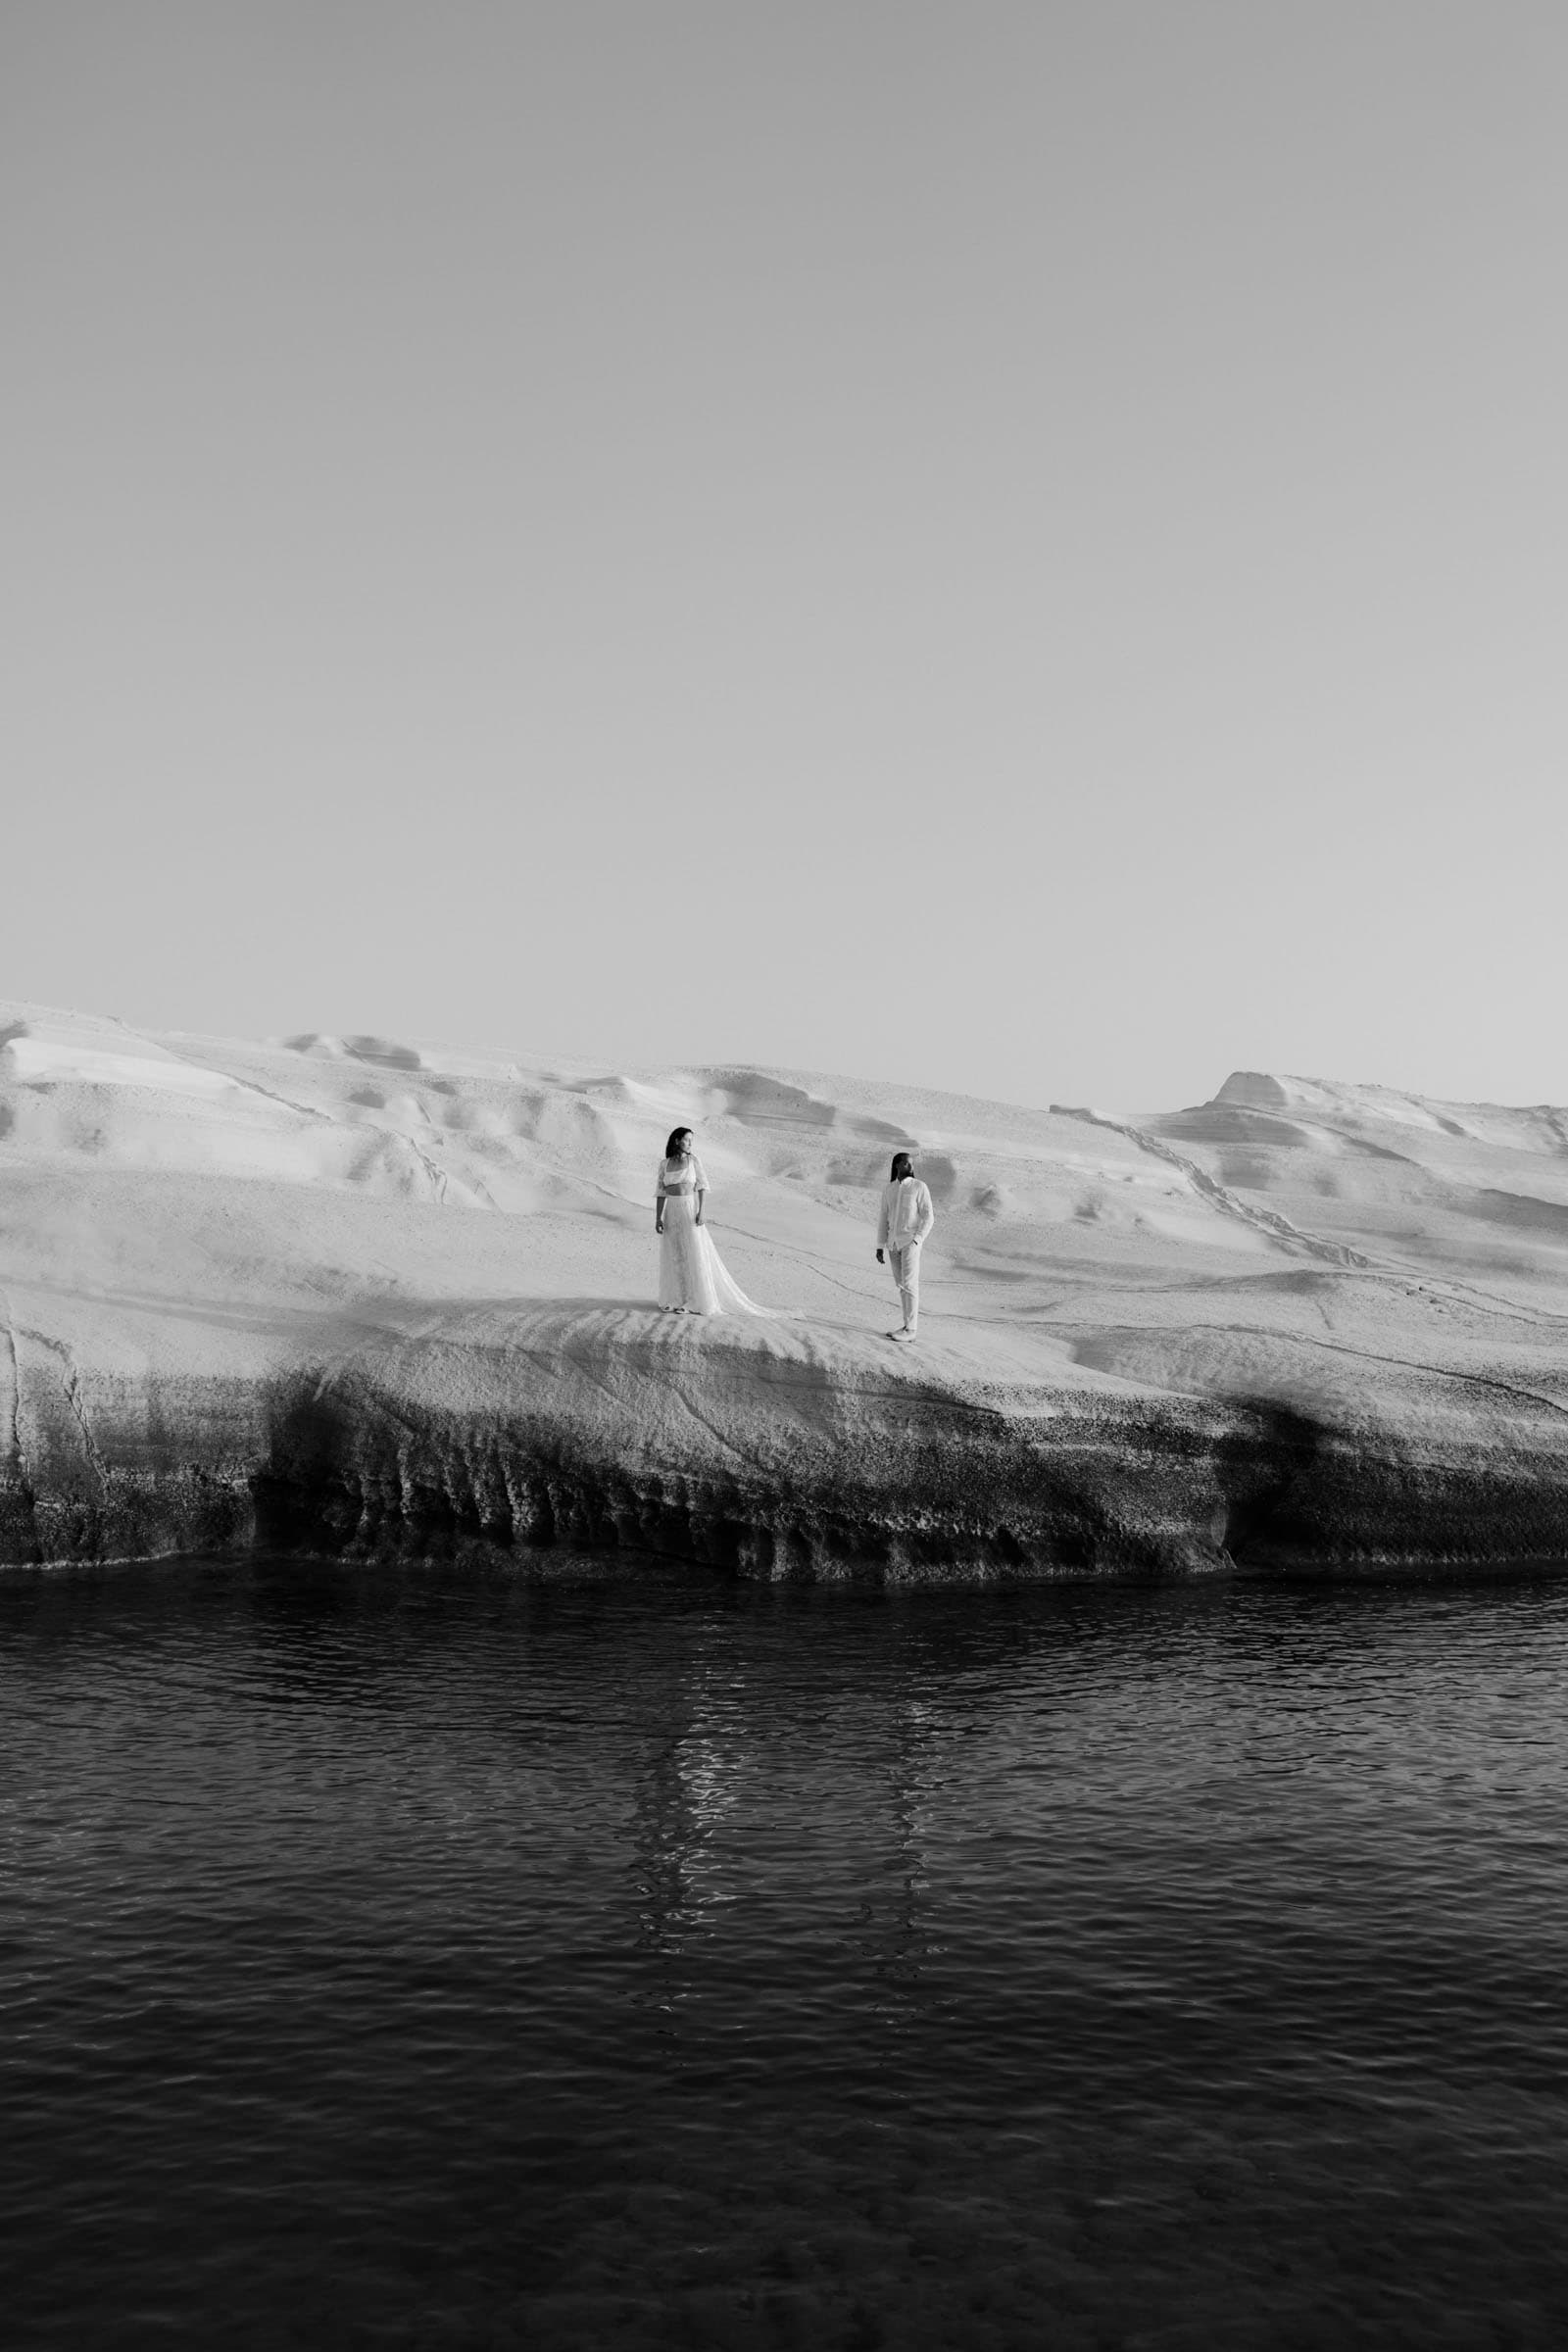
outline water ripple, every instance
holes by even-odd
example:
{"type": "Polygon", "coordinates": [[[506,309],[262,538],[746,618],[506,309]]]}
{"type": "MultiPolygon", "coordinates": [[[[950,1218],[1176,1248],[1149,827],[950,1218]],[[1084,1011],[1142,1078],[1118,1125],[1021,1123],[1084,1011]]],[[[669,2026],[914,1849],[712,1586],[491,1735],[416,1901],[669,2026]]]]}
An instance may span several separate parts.
{"type": "Polygon", "coordinates": [[[43,2346],[368,2344],[834,2346],[1554,2345],[1568,2299],[1565,2194],[1568,1594],[1551,1586],[1157,1590],[877,1599],[688,1584],[551,1586],[193,1564],[154,1571],[1,1583],[0,2289],[13,2342],[43,2346]]]}

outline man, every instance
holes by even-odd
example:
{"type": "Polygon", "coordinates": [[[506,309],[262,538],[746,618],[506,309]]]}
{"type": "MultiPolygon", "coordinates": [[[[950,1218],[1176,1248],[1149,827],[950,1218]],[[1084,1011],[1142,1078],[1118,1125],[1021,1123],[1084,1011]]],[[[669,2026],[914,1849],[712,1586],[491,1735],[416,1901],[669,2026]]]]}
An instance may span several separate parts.
{"type": "Polygon", "coordinates": [[[909,1153],[901,1152],[892,1158],[891,1180],[882,1193],[878,1224],[876,1257],[879,1263],[890,1262],[904,1311],[904,1326],[887,1334],[891,1340],[911,1343],[917,1335],[920,1249],[934,1225],[934,1211],[928,1187],[915,1177],[909,1153]]]}

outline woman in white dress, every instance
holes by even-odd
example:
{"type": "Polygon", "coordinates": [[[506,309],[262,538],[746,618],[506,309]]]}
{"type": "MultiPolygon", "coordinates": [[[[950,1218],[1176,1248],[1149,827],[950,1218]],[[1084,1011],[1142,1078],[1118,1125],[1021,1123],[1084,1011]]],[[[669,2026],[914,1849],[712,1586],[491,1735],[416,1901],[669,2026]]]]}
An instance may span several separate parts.
{"type": "Polygon", "coordinates": [[[703,1217],[709,1180],[693,1148],[692,1130],[678,1127],[669,1137],[657,1179],[654,1227],[661,1238],[659,1303],[663,1310],[694,1313],[766,1315],[772,1312],[751,1300],[733,1281],[711,1242],[703,1217]]]}

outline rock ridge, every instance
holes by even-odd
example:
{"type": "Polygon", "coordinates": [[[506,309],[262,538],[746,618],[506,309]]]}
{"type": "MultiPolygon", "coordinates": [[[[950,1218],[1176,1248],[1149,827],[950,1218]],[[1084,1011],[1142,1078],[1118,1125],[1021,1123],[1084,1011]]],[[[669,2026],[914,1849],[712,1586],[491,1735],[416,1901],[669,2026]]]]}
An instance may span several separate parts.
{"type": "Polygon", "coordinates": [[[898,1586],[1375,1569],[1413,1560],[1497,1566],[1558,1554],[1568,1497],[1568,1453],[1554,1407],[1505,1432],[1421,1446],[1394,1426],[1336,1427],[1274,1400],[1161,1397],[1020,1388],[979,1396],[949,1368],[922,1377],[801,1343],[670,1332],[646,1310],[566,1308],[486,1313],[284,1373],[259,1391],[219,1383],[157,1397],[138,1415],[113,1395],[92,1396],[93,1446],[73,1448],[66,1424],[27,1474],[0,1477],[0,1558],[14,1565],[262,1550],[368,1561],[462,1559],[550,1575],[589,1553],[624,1561],[681,1558],[744,1578],[898,1586]]]}
{"type": "Polygon", "coordinates": [[[0,1563],[19,1565],[290,1547],[373,1560],[464,1555],[539,1573],[583,1556],[698,1558],[733,1574],[903,1584],[1076,1576],[1374,1571],[1393,1561],[1568,1562],[1568,1119],[1560,1109],[1437,1102],[1382,1087],[1235,1070],[1211,1102],[1168,1112],[1041,1110],[814,1073],[722,1067],[620,1071],[358,1034],[249,1045],[0,1004],[0,1563]],[[717,1243],[744,1289],[776,1314],[700,1324],[655,1311],[651,1174],[673,1124],[700,1128],[717,1243]],[[917,1150],[938,1202],[918,1351],[887,1344],[893,1290],[872,1257],[874,1202],[894,1146],[917,1150]]]}

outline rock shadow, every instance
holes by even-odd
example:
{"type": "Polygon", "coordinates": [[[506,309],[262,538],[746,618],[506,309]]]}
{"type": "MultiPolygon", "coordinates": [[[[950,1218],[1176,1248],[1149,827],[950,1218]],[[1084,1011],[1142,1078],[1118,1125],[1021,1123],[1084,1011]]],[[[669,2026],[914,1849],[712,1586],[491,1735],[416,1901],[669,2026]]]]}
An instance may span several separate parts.
{"type": "Polygon", "coordinates": [[[1326,1548],[1321,1476],[1329,1431],[1298,1409],[1274,1399],[1258,1399],[1245,1403],[1248,1424],[1217,1439],[1214,1464],[1223,1501],[1216,1515],[1215,1540],[1238,1566],[1278,1566],[1321,1555],[1326,1548]]]}

